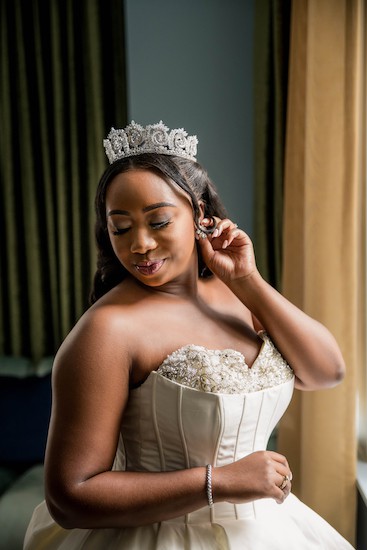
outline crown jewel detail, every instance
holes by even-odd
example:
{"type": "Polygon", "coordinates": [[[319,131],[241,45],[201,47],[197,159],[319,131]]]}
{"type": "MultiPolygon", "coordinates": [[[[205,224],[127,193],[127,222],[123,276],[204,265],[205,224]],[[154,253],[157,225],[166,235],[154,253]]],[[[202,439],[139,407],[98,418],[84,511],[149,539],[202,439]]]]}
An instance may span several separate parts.
{"type": "Polygon", "coordinates": [[[144,127],[132,121],[125,129],[119,129],[111,128],[107,138],[103,142],[106,154],[111,164],[117,160],[145,153],[156,153],[170,155],[176,155],[191,160],[196,161],[196,157],[198,140],[196,135],[189,136],[183,128],[171,130],[161,122],[144,127]]]}

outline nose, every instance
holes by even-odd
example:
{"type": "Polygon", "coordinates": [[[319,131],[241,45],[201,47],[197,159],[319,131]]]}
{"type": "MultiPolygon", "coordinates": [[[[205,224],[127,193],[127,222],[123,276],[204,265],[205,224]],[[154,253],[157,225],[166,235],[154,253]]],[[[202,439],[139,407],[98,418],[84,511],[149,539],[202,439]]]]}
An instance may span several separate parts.
{"type": "Polygon", "coordinates": [[[130,249],[132,253],[144,254],[150,250],[154,250],[157,245],[156,241],[154,237],[149,230],[143,229],[138,229],[132,232],[132,239],[130,249]]]}

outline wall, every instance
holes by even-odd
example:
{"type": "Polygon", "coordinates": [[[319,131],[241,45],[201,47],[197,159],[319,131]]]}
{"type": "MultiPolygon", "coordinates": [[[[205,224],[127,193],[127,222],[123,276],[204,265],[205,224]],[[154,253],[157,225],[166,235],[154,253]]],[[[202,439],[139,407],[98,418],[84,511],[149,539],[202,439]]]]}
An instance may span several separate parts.
{"type": "Polygon", "coordinates": [[[252,182],[253,178],[252,139],[252,70],[253,0],[125,0],[128,94],[128,107],[129,119],[143,124],[154,123],[162,119],[169,127],[183,127],[191,134],[196,134],[199,140],[198,161],[205,166],[216,185],[233,219],[251,234],[252,230],[252,182]]]}

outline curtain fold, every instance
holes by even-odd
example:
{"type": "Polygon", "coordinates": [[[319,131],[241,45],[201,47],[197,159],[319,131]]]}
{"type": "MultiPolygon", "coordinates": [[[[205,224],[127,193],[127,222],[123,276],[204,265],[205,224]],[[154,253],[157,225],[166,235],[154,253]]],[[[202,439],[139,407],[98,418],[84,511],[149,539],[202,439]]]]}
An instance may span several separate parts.
{"type": "Polygon", "coordinates": [[[106,165],[102,141],[112,125],[125,126],[127,119],[124,38],[124,8],[122,0],[80,0],[55,0],[51,2],[18,0],[0,0],[1,17],[0,116],[1,165],[0,169],[1,197],[0,214],[3,239],[0,255],[1,260],[0,353],[30,357],[36,361],[45,355],[52,355],[86,306],[95,263],[94,226],[94,195],[98,180],[106,165]]]}
{"type": "Polygon", "coordinates": [[[283,187],[287,99],[288,66],[291,0],[257,0],[255,4],[254,34],[254,167],[254,240],[258,267],[263,277],[275,287],[281,289],[282,251],[283,187]]]}
{"type": "Polygon", "coordinates": [[[347,365],[347,375],[342,384],[333,389],[316,392],[297,392],[292,403],[281,424],[278,449],[287,456],[294,474],[293,491],[354,543],[356,493],[355,485],[356,471],[356,385],[358,369],[362,369],[363,345],[360,328],[364,322],[361,304],[363,275],[363,204],[360,200],[363,192],[365,164],[364,75],[365,68],[364,49],[364,0],[294,0],[292,8],[290,72],[285,176],[283,293],[293,302],[331,329],[341,348],[347,365]]]}

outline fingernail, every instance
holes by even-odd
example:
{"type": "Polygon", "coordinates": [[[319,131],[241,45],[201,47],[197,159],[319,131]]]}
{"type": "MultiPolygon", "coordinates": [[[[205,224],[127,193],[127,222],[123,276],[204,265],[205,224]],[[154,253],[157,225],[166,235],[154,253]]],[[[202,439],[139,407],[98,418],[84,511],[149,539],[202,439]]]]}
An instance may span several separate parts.
{"type": "Polygon", "coordinates": [[[213,233],[213,237],[217,237],[219,234],[219,230],[217,229],[215,229],[213,233]]]}

